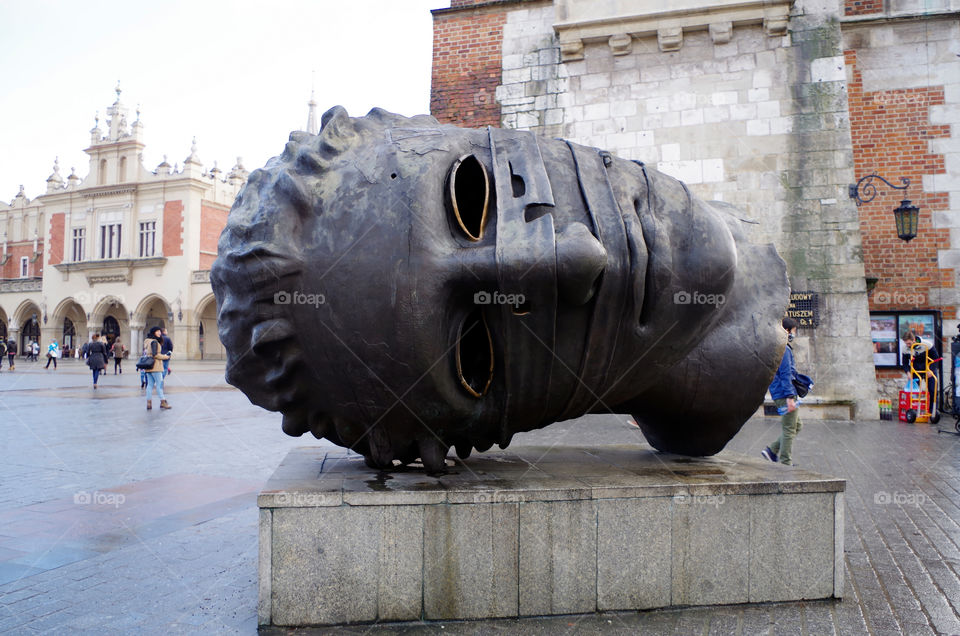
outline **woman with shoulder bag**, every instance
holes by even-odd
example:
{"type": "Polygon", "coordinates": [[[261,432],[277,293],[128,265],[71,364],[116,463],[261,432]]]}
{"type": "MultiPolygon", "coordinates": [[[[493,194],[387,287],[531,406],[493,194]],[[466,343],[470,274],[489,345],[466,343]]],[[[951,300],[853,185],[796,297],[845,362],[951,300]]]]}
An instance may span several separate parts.
{"type": "MultiPolygon", "coordinates": [[[[145,353],[144,357],[152,357],[154,361],[153,366],[146,369],[147,385],[146,391],[147,399],[146,410],[152,410],[152,393],[155,388],[160,401],[160,409],[171,409],[164,396],[163,387],[163,360],[169,359],[169,356],[162,353],[162,331],[159,326],[152,328],[148,331],[149,336],[143,343],[145,353]]],[[[141,367],[139,360],[137,367],[141,367]]]]}

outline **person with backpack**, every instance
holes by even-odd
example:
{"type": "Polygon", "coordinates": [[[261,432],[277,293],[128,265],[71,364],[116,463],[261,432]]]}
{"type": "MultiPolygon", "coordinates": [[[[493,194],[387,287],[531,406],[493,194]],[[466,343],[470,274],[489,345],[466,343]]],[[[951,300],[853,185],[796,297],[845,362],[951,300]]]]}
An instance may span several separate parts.
{"type": "Polygon", "coordinates": [[[769,388],[770,395],[777,407],[781,420],[781,433],[779,438],[761,451],[761,455],[768,460],[792,466],[792,445],[801,428],[798,399],[798,389],[794,382],[798,375],[796,370],[795,361],[791,344],[797,332],[798,324],[794,318],[786,316],[782,320],[782,326],[787,332],[788,341],[780,364],[769,388]]]}

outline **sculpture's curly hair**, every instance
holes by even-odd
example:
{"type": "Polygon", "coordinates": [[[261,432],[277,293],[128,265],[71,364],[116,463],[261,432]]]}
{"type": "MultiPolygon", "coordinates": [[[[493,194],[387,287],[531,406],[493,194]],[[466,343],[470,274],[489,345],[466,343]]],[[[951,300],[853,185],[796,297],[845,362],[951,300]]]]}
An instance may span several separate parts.
{"type": "Polygon", "coordinates": [[[217,303],[219,336],[227,352],[226,381],[244,391],[253,403],[270,410],[283,412],[283,431],[296,437],[308,431],[343,445],[345,421],[341,423],[312,405],[311,386],[302,380],[310,373],[298,335],[288,313],[289,305],[276,302],[276,294],[299,287],[296,283],[307,267],[299,239],[311,217],[323,214],[323,201],[317,193],[321,192],[324,178],[335,161],[357,145],[363,134],[382,134],[385,129],[401,126],[409,129],[439,125],[432,116],[405,117],[375,108],[364,118],[350,118],[345,109],[337,106],[324,113],[320,133],[292,132],[281,156],[270,159],[264,168],[253,171],[234,203],[218,244],[218,256],[211,269],[211,282],[217,303]]]}

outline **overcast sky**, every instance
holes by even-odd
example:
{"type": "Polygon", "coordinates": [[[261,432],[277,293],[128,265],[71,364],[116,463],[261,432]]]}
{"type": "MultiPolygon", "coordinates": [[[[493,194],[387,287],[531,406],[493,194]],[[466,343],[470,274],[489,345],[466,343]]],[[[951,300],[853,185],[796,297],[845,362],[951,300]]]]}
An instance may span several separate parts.
{"type": "Polygon", "coordinates": [[[280,154],[290,131],[305,128],[312,77],[318,114],[340,103],[355,117],[377,106],[409,116],[428,112],[432,47],[432,9],[449,6],[449,0],[230,0],[184,0],[112,2],[101,1],[1,0],[0,13],[0,201],[10,203],[22,183],[29,199],[44,193],[55,157],[59,157],[60,173],[65,180],[73,166],[82,179],[89,172],[88,147],[95,114],[99,110],[101,130],[105,130],[105,110],[114,100],[118,79],[131,123],[139,103],[145,138],[144,165],[151,172],[166,154],[170,164],[180,163],[189,155],[192,136],[197,138],[197,154],[208,170],[216,159],[221,170],[228,171],[240,155],[248,171],[262,166],[270,157],[280,154]]]}

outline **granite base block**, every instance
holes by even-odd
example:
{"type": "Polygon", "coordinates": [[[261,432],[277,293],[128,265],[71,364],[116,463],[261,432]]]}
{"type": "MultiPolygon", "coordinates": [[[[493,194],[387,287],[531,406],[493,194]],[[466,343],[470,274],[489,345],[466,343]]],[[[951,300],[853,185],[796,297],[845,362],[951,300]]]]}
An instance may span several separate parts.
{"type": "Polygon", "coordinates": [[[843,480],[726,453],[708,459],[673,456],[634,447],[609,446],[590,448],[523,447],[452,461],[448,474],[435,478],[415,470],[386,474],[367,468],[358,454],[316,447],[292,449],[260,495],[259,623],[280,626],[330,625],[384,621],[472,619],[840,597],[843,589],[843,480]]]}

